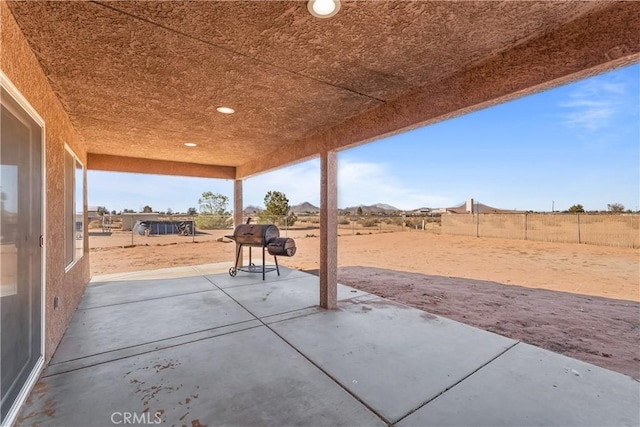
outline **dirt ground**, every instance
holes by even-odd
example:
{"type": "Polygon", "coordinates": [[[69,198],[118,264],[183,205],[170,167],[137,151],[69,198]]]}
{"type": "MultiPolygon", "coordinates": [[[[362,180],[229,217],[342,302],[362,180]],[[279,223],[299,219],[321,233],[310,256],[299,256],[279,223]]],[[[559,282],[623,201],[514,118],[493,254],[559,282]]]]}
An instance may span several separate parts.
{"type": "MultiPolygon", "coordinates": [[[[338,242],[340,282],[396,301],[633,376],[640,379],[640,249],[442,235],[413,230],[409,232],[377,233],[356,235],[349,233],[341,235],[338,242]]],[[[151,237],[135,236],[131,247],[131,234],[90,237],[92,273],[100,274],[229,261],[233,261],[235,244],[216,241],[231,230],[190,237],[151,237]]],[[[293,258],[278,258],[281,265],[312,272],[318,268],[319,248],[318,230],[294,230],[287,233],[296,240],[297,252],[293,258]]]]}
{"type": "Polygon", "coordinates": [[[419,309],[473,326],[544,348],[640,379],[640,306],[637,302],[579,295],[564,292],[535,289],[514,285],[505,285],[494,282],[411,273],[367,267],[344,267],[339,269],[338,277],[340,282],[419,309]]]}

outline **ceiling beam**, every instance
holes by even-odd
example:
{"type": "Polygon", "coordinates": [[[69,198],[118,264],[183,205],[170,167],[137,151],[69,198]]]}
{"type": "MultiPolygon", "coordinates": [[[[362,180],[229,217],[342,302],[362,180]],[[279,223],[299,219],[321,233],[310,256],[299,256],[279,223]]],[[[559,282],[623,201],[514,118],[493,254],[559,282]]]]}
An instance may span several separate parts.
{"type": "Polygon", "coordinates": [[[411,129],[444,120],[483,108],[574,81],[621,66],[640,61],[640,2],[618,2],[581,17],[554,31],[498,54],[483,63],[421,88],[414,92],[377,107],[309,137],[283,146],[278,150],[256,158],[237,167],[237,179],[245,178],[309,158],[323,152],[348,148],[411,129]]]}
{"type": "Polygon", "coordinates": [[[207,178],[230,179],[235,179],[236,171],[236,167],[211,165],[192,163],[159,160],[89,153],[87,156],[87,168],[91,170],[97,170],[117,172],[185,176],[207,178]]]}

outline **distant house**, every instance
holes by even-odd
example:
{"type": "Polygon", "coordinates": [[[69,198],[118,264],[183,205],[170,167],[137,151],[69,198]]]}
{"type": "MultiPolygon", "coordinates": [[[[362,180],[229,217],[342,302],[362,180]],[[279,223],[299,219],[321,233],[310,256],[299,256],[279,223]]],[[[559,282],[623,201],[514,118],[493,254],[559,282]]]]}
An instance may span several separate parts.
{"type": "Polygon", "coordinates": [[[431,209],[431,214],[434,215],[438,215],[445,214],[448,212],[448,208],[435,208],[431,209]]]}
{"type": "Polygon", "coordinates": [[[258,206],[249,205],[244,208],[243,213],[245,216],[250,215],[258,215],[264,211],[264,209],[258,206]]]}
{"type": "Polygon", "coordinates": [[[100,217],[100,215],[98,213],[98,207],[93,206],[89,206],[87,210],[87,215],[89,223],[90,222],[93,220],[101,218],[100,217]]]}
{"type": "Polygon", "coordinates": [[[407,217],[408,216],[415,216],[419,217],[428,216],[432,217],[441,215],[442,213],[446,213],[446,209],[423,207],[425,208],[421,208],[406,212],[407,217]]]}

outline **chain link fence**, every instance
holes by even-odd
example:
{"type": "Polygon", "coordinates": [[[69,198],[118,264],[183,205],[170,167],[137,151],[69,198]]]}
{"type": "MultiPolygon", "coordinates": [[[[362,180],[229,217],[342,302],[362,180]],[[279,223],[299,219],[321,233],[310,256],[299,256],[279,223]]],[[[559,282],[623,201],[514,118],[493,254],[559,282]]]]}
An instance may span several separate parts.
{"type": "MultiPolygon", "coordinates": [[[[436,233],[440,233],[440,217],[419,217],[379,215],[338,215],[338,233],[342,235],[354,234],[353,235],[391,232],[414,231],[423,231],[436,233]]],[[[295,223],[290,229],[311,230],[319,230],[320,224],[320,215],[299,215],[295,223]]]]}
{"type": "Polygon", "coordinates": [[[169,245],[188,242],[200,242],[216,240],[232,233],[233,218],[229,215],[182,215],[134,214],[107,215],[89,222],[90,247],[93,249],[98,248],[155,245],[169,245]]]}
{"type": "MultiPolygon", "coordinates": [[[[578,243],[636,248],[640,247],[640,215],[634,214],[608,215],[598,214],[451,214],[442,216],[338,215],[338,233],[342,235],[372,234],[376,233],[421,231],[429,233],[567,243],[578,243]]],[[[92,248],[137,245],[166,245],[187,242],[201,242],[221,239],[233,233],[233,217],[229,215],[182,215],[131,214],[126,215],[115,215],[93,220],[88,224],[92,248]]],[[[259,213],[242,217],[245,224],[250,217],[253,223],[277,223],[283,236],[288,237],[290,232],[294,235],[319,235],[320,216],[299,214],[294,220],[289,216],[261,218],[259,213]]]]}
{"type": "MultiPolygon", "coordinates": [[[[233,215],[170,215],[133,213],[121,215],[108,215],[89,222],[90,248],[154,245],[167,245],[188,242],[201,242],[221,239],[233,233],[233,215]]],[[[440,217],[375,215],[340,215],[338,219],[338,233],[342,235],[372,234],[376,233],[418,231],[440,233],[440,217]]],[[[257,214],[243,216],[243,224],[251,218],[251,223],[275,223],[279,228],[282,236],[287,237],[296,236],[319,235],[320,218],[318,214],[290,216],[268,216],[257,214]]]]}
{"type": "Polygon", "coordinates": [[[608,215],[604,214],[451,214],[442,216],[442,233],[446,234],[481,237],[487,237],[569,243],[578,243],[635,248],[640,247],[640,215],[634,214],[608,215]]]}
{"type": "MultiPolygon", "coordinates": [[[[390,232],[413,231],[422,231],[440,233],[440,217],[415,216],[369,215],[338,215],[338,234],[364,234],[390,232]]],[[[319,232],[320,226],[320,216],[316,214],[298,214],[292,221],[291,216],[269,217],[262,217],[258,214],[242,217],[245,223],[249,217],[256,223],[274,223],[279,227],[282,233],[289,231],[300,231],[319,232]]]]}

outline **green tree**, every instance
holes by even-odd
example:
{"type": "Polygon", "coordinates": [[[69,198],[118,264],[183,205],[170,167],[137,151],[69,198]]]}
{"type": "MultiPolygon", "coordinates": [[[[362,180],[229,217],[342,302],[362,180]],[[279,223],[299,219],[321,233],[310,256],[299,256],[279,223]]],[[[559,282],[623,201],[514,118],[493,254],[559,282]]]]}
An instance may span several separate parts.
{"type": "Polygon", "coordinates": [[[145,205],[142,210],[141,212],[144,213],[152,213],[153,211],[152,207],[148,206],[150,205],[145,205]]]}
{"type": "Polygon", "coordinates": [[[572,206],[568,209],[569,214],[570,213],[583,213],[585,212],[583,206],[580,204],[576,204],[572,206]]]}
{"type": "Polygon", "coordinates": [[[104,215],[109,213],[109,212],[106,207],[102,206],[98,206],[97,210],[97,214],[101,216],[105,216],[104,215]]]}
{"type": "Polygon", "coordinates": [[[229,202],[229,198],[227,196],[217,193],[213,193],[208,191],[203,193],[202,192],[202,196],[198,201],[200,209],[200,214],[219,215],[228,215],[231,214],[227,211],[229,202]]]}
{"type": "Polygon", "coordinates": [[[187,215],[191,215],[192,216],[197,215],[197,211],[196,208],[192,207],[189,207],[187,211],[187,215]]]}
{"type": "Polygon", "coordinates": [[[134,213],[136,212],[132,209],[128,209],[126,208],[121,212],[126,213],[134,213]]]}
{"type": "Polygon", "coordinates": [[[357,214],[358,216],[362,216],[363,214],[363,210],[361,206],[360,205],[357,209],[357,214]]]}
{"type": "Polygon", "coordinates": [[[202,196],[198,201],[200,210],[200,214],[196,220],[196,226],[201,229],[216,229],[227,228],[230,224],[231,219],[230,214],[228,211],[229,198],[224,195],[208,191],[201,194],[202,196]]]}
{"type": "Polygon", "coordinates": [[[265,223],[273,223],[282,226],[293,226],[297,220],[297,216],[293,212],[289,212],[290,208],[288,199],[284,193],[277,191],[269,191],[264,197],[265,210],[260,215],[260,222],[265,223]]]}
{"type": "Polygon", "coordinates": [[[173,213],[173,212],[172,208],[168,207],[170,208],[167,208],[166,214],[168,215],[172,215],[173,213]]]}
{"type": "Polygon", "coordinates": [[[608,210],[612,213],[619,213],[623,212],[625,208],[623,204],[619,203],[613,203],[611,204],[607,204],[607,206],[608,210]]]}

